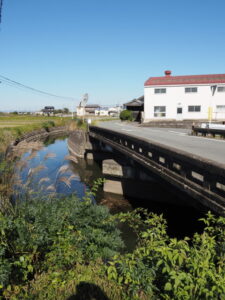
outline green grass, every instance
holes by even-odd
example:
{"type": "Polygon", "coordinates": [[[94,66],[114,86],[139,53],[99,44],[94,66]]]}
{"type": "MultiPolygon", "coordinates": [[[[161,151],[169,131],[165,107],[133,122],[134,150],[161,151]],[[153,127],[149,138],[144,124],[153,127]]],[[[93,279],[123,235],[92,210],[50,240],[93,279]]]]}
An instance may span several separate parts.
{"type": "MultiPolygon", "coordinates": [[[[6,116],[0,116],[0,127],[3,128],[11,127],[16,126],[20,126],[34,124],[39,124],[43,122],[50,121],[58,122],[62,120],[62,118],[60,117],[52,117],[34,116],[22,116],[12,115],[8,115],[6,116]]],[[[64,118],[63,119],[67,120],[70,118],[64,118]]]]}
{"type": "Polygon", "coordinates": [[[54,122],[55,127],[56,126],[62,126],[69,122],[72,119],[68,118],[54,117],[32,116],[21,116],[9,114],[10,115],[0,116],[0,153],[5,152],[6,149],[9,144],[19,136],[25,133],[43,128],[46,124],[47,123],[54,122]]]}

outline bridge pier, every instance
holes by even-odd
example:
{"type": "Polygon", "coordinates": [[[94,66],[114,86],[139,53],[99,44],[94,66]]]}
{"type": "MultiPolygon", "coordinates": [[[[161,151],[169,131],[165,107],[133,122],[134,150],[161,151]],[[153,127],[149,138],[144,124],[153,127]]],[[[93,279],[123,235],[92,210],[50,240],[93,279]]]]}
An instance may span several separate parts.
{"type": "Polygon", "coordinates": [[[104,192],[107,192],[121,195],[129,197],[149,200],[151,198],[151,194],[154,193],[154,199],[157,193],[156,188],[156,183],[154,179],[141,170],[131,165],[124,161],[119,160],[119,162],[113,159],[107,159],[102,161],[102,170],[105,180],[104,186],[103,188],[104,192]]]}

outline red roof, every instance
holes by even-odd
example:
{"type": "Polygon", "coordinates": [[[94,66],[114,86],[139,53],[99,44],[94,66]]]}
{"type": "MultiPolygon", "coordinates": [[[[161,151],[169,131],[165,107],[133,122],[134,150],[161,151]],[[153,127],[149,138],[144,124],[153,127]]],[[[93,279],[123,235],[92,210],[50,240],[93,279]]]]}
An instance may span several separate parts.
{"type": "Polygon", "coordinates": [[[144,85],[147,86],[169,85],[178,85],[193,84],[191,85],[198,84],[215,84],[224,83],[225,85],[225,74],[220,74],[202,75],[198,75],[178,76],[172,76],[168,75],[169,70],[165,72],[167,72],[166,76],[160,77],[151,77],[146,81],[144,85]]]}

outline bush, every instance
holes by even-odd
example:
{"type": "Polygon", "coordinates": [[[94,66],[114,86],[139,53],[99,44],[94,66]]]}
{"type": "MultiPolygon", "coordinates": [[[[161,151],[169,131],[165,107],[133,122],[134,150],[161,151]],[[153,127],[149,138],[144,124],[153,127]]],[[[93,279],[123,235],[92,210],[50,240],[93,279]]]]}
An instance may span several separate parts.
{"type": "Polygon", "coordinates": [[[42,129],[43,127],[47,132],[49,128],[54,127],[55,127],[55,125],[54,121],[46,121],[48,122],[44,122],[42,125],[42,129]]]}
{"type": "Polygon", "coordinates": [[[192,239],[187,238],[180,240],[170,238],[166,233],[166,222],[162,217],[151,213],[143,222],[141,215],[133,213],[121,214],[121,221],[127,220],[137,232],[139,237],[139,242],[134,252],[118,256],[114,258],[107,270],[108,278],[116,281],[121,286],[125,287],[125,293],[132,299],[175,299],[179,300],[188,299],[224,299],[225,291],[225,218],[222,217],[216,218],[210,213],[202,220],[207,226],[202,234],[196,233],[192,239]]]}
{"type": "Polygon", "coordinates": [[[117,251],[123,247],[123,243],[120,237],[120,233],[116,226],[116,222],[112,220],[111,215],[106,207],[94,205],[89,201],[86,200],[82,201],[74,196],[57,199],[36,199],[28,200],[18,204],[15,208],[8,213],[0,213],[0,292],[3,288],[3,294],[7,295],[10,290],[27,283],[36,276],[44,272],[62,270],[67,271],[79,264],[85,265],[100,259],[107,260],[117,253],[117,251]]]}
{"type": "Polygon", "coordinates": [[[124,120],[132,121],[133,120],[132,111],[126,110],[124,110],[120,113],[120,117],[121,121],[126,121],[124,120]]]}

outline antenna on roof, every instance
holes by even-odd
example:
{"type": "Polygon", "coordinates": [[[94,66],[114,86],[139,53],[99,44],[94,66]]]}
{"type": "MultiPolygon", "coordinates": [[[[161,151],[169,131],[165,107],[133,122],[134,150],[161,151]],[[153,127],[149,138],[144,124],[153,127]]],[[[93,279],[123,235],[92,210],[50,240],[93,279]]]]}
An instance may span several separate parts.
{"type": "Polygon", "coordinates": [[[79,104],[79,107],[84,107],[86,104],[88,100],[88,93],[85,93],[83,96],[83,97],[79,104]]]}

